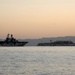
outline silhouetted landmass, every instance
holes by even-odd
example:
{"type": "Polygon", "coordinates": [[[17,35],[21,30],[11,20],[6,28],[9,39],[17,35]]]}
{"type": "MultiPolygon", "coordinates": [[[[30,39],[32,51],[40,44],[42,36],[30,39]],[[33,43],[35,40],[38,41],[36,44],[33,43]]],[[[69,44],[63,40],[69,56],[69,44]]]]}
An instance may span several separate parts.
{"type": "Polygon", "coordinates": [[[74,44],[72,41],[54,41],[56,42],[44,43],[40,43],[36,46],[75,46],[75,42],[74,44]]]}
{"type": "Polygon", "coordinates": [[[36,46],[40,43],[50,43],[52,39],[52,42],[59,41],[73,41],[71,42],[75,43],[75,36],[67,36],[65,37],[54,37],[46,38],[34,39],[23,39],[25,40],[21,39],[24,41],[28,41],[29,42],[25,45],[28,46],[36,46]]]}

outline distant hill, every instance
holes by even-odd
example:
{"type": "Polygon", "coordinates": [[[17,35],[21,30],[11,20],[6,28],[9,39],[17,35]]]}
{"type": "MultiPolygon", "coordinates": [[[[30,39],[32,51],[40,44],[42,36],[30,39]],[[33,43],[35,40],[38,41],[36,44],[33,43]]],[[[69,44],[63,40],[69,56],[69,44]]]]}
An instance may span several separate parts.
{"type": "Polygon", "coordinates": [[[65,37],[56,37],[46,38],[34,39],[26,39],[24,40],[29,42],[29,43],[25,45],[28,46],[35,46],[39,43],[49,43],[51,39],[54,43],[54,41],[71,41],[75,43],[75,36],[67,36],[65,37]]]}

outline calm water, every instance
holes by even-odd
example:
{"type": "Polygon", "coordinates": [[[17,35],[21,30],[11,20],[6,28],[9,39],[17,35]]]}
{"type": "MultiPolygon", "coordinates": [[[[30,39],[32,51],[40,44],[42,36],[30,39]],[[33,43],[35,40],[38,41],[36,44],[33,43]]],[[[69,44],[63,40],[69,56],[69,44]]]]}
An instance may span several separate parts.
{"type": "Polygon", "coordinates": [[[75,47],[0,47],[0,75],[75,75],[75,47]]]}

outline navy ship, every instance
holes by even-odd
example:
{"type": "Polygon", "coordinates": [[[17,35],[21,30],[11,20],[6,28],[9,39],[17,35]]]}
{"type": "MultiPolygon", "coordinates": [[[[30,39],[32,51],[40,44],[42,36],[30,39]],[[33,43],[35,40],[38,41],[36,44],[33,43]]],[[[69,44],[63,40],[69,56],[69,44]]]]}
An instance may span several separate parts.
{"type": "Polygon", "coordinates": [[[27,44],[29,42],[20,41],[16,40],[11,33],[11,37],[9,37],[10,35],[9,33],[4,41],[0,41],[0,46],[23,46],[27,44]]]}

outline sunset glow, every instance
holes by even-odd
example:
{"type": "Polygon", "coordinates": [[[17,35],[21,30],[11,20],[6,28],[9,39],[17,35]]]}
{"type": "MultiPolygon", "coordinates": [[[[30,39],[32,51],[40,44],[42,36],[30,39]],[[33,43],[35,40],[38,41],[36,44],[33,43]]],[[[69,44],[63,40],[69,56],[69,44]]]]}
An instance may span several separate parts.
{"type": "Polygon", "coordinates": [[[75,0],[0,0],[0,38],[5,38],[8,33],[10,33],[14,34],[15,37],[20,38],[35,38],[50,37],[67,36],[75,36],[75,0]]]}

